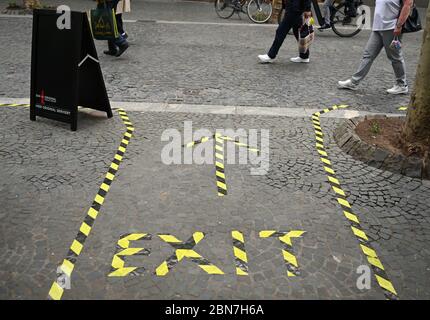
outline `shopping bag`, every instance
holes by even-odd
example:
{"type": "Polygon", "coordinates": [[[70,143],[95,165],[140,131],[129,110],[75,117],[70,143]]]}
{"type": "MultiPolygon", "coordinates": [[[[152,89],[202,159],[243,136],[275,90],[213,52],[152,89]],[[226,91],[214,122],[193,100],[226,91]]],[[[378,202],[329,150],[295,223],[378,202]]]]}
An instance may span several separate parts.
{"type": "Polygon", "coordinates": [[[314,40],[315,34],[313,26],[311,24],[309,19],[306,19],[305,23],[302,26],[299,30],[299,38],[298,42],[299,50],[300,53],[304,53],[307,52],[310,46],[314,40]]]}
{"type": "Polygon", "coordinates": [[[99,7],[90,11],[90,24],[93,35],[94,38],[98,40],[113,40],[118,38],[119,34],[114,10],[112,7],[110,10],[107,6],[105,1],[103,7],[99,7]]]}

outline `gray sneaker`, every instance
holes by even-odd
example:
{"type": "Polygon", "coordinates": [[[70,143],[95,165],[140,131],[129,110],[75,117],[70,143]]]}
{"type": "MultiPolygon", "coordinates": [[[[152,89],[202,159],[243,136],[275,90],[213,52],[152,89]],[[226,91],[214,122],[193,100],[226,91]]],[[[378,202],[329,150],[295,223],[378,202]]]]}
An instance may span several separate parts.
{"type": "Polygon", "coordinates": [[[338,87],[342,89],[356,90],[358,89],[358,85],[353,83],[351,79],[348,79],[344,81],[338,81],[338,87]]]}
{"type": "Polygon", "coordinates": [[[386,91],[387,93],[392,94],[396,94],[394,95],[401,94],[407,94],[408,92],[408,86],[406,85],[397,85],[396,83],[396,85],[386,91]]]}

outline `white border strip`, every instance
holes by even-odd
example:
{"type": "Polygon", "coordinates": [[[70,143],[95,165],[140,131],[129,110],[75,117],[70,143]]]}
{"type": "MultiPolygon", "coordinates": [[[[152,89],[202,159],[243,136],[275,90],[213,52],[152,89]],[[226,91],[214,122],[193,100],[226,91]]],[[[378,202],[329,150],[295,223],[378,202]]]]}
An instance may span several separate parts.
{"type": "Polygon", "coordinates": [[[255,27],[269,27],[271,28],[278,27],[278,24],[270,24],[264,23],[266,24],[247,23],[225,22],[210,22],[188,21],[184,21],[162,20],[156,20],[155,23],[160,24],[169,24],[190,25],[205,25],[226,26],[234,26],[255,27]]]}
{"type": "MultiPolygon", "coordinates": [[[[311,117],[313,113],[318,112],[321,108],[316,109],[306,108],[292,108],[270,107],[236,106],[210,105],[184,104],[155,103],[147,102],[123,102],[111,101],[112,108],[122,108],[126,111],[147,112],[161,112],[184,113],[209,114],[228,114],[235,115],[258,116],[288,117],[295,118],[304,118],[311,117]]],[[[331,118],[348,119],[360,116],[371,115],[385,115],[391,117],[405,116],[405,113],[377,113],[362,111],[341,109],[343,110],[336,110],[321,116],[331,118]]],[[[0,104],[28,104],[30,99],[14,98],[0,98],[0,104]]]]}

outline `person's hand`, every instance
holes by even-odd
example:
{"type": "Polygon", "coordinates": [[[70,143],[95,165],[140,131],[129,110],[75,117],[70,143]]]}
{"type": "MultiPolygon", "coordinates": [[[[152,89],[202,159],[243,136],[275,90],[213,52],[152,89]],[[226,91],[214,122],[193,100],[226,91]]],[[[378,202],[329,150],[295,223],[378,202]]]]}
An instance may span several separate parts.
{"type": "Polygon", "coordinates": [[[312,17],[312,12],[311,11],[308,11],[304,12],[304,18],[307,19],[311,17],[312,17]]]}
{"type": "Polygon", "coordinates": [[[400,36],[402,31],[402,27],[398,27],[396,24],[396,26],[393,33],[394,33],[395,36],[400,36]]]}

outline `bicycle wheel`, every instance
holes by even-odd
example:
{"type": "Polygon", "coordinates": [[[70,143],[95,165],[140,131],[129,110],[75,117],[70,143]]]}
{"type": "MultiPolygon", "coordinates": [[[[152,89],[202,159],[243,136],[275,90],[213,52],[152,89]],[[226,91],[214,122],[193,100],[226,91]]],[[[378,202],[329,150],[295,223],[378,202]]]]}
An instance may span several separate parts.
{"type": "Polygon", "coordinates": [[[267,22],[270,18],[272,14],[272,5],[271,0],[250,0],[247,7],[247,12],[248,16],[253,22],[258,23],[263,23],[267,22]]]}
{"type": "Polygon", "coordinates": [[[217,0],[214,2],[215,8],[215,10],[217,14],[220,18],[227,19],[231,17],[234,14],[235,10],[231,0],[217,0]]]}
{"type": "Polygon", "coordinates": [[[343,37],[353,37],[361,31],[365,25],[366,21],[366,12],[364,7],[360,6],[357,8],[356,17],[351,17],[347,16],[344,11],[345,7],[344,1],[338,1],[340,2],[335,2],[331,8],[331,17],[332,29],[338,36],[343,37]]]}

